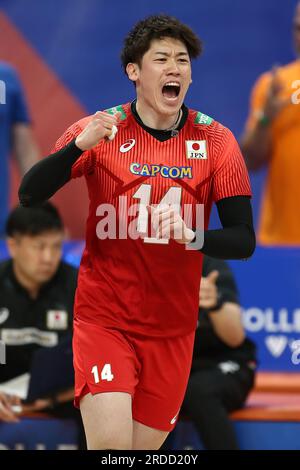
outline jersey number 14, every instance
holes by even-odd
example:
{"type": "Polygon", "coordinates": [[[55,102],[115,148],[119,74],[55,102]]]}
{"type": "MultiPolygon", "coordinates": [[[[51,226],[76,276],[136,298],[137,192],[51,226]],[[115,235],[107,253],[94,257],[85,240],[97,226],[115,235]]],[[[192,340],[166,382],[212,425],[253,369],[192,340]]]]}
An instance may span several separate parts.
{"type": "MultiPolygon", "coordinates": [[[[140,208],[137,223],[137,231],[141,233],[148,233],[148,213],[147,208],[150,204],[151,192],[152,186],[147,184],[142,184],[132,197],[140,200],[140,208]]],[[[179,187],[170,187],[157,206],[171,205],[175,207],[180,212],[181,197],[182,189],[179,187]]],[[[169,240],[160,238],[152,237],[145,237],[143,239],[145,243],[153,243],[168,244],[169,240]]]]}

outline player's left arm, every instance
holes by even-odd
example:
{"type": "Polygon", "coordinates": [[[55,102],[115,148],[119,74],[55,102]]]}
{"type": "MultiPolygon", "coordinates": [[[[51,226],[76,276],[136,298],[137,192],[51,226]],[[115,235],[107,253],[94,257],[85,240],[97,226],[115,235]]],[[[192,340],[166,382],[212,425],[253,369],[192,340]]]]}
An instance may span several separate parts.
{"type": "MultiPolygon", "coordinates": [[[[254,252],[256,245],[256,239],[253,224],[252,208],[249,196],[233,196],[219,200],[216,204],[220,220],[223,228],[214,230],[206,230],[204,233],[204,243],[201,252],[211,257],[222,259],[245,259],[251,257],[254,252]]],[[[197,231],[196,229],[195,240],[197,237],[197,231]]]]}
{"type": "Polygon", "coordinates": [[[245,259],[250,257],[253,253],[255,249],[256,243],[255,233],[253,225],[252,209],[249,196],[235,196],[226,198],[217,201],[217,206],[219,217],[223,227],[222,229],[212,230],[205,230],[201,238],[200,230],[193,230],[187,226],[179,213],[172,207],[160,207],[152,211],[152,223],[155,230],[157,238],[172,238],[179,243],[188,245],[192,248],[192,241],[195,245],[198,239],[205,238],[200,251],[205,254],[212,257],[222,259],[245,259]]]}

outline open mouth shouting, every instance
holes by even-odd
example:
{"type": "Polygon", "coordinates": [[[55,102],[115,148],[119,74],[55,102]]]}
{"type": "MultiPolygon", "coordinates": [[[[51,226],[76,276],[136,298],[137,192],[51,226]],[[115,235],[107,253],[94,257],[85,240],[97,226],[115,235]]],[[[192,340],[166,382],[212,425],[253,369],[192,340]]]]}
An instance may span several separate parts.
{"type": "Polygon", "coordinates": [[[179,82],[175,81],[168,81],[163,85],[162,90],[163,97],[170,102],[176,101],[180,93],[180,91],[181,87],[179,82]]]}

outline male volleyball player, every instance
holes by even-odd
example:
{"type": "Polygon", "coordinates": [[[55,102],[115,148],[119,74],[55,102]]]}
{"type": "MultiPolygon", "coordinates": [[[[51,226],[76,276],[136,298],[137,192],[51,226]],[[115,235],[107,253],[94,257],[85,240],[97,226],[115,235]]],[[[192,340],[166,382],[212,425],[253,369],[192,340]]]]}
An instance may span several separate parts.
{"type": "Polygon", "coordinates": [[[89,449],[158,449],[176,423],[189,376],[198,311],[198,291],[201,274],[203,253],[220,258],[246,258],[252,255],[255,246],[248,175],[236,140],[228,129],[200,112],[189,109],[184,105],[184,99],[191,82],[191,61],[201,53],[201,42],[192,30],[173,17],[161,15],[146,18],[135,26],[125,40],[122,56],[124,69],[136,88],[136,100],[87,117],[73,124],[57,142],[52,153],[32,168],[23,179],[19,193],[22,205],[30,205],[50,197],[71,178],[85,176],[89,192],[90,204],[86,230],[86,245],[81,263],[74,313],[74,332],[75,404],[80,407],[89,449]],[[196,206],[204,204],[204,243],[201,250],[186,249],[196,237],[196,206]],[[212,202],[216,202],[223,229],[207,230],[212,202]],[[189,225],[178,208],[192,206],[192,216],[189,225]]]}

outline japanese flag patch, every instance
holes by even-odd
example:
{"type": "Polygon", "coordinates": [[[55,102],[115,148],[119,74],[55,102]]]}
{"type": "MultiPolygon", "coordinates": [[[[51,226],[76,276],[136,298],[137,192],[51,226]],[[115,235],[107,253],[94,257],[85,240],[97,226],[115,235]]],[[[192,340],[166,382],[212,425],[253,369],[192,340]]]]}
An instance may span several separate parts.
{"type": "Polygon", "coordinates": [[[206,140],[195,141],[189,140],[190,141],[186,141],[186,146],[187,158],[190,159],[208,159],[207,152],[206,140]]]}
{"type": "Polygon", "coordinates": [[[66,311],[60,310],[49,310],[47,313],[47,329],[63,330],[67,329],[68,323],[68,315],[66,311]]]}

